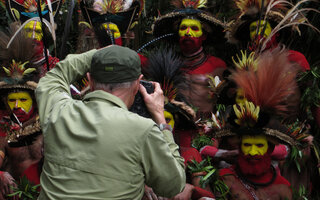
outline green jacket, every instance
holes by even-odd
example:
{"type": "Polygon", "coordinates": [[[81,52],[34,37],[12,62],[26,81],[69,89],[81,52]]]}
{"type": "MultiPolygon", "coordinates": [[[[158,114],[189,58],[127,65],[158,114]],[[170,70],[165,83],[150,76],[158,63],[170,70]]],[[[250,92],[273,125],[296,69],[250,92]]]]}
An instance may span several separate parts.
{"type": "Polygon", "coordinates": [[[98,50],[92,50],[86,53],[77,55],[70,55],[64,60],[60,62],[40,80],[36,93],[41,124],[44,136],[44,164],[41,179],[42,189],[39,198],[40,200],[59,199],[67,200],[72,199],[135,199],[139,200],[143,197],[145,183],[151,187],[160,196],[171,197],[182,191],[186,183],[183,158],[179,156],[178,147],[174,142],[171,132],[165,131],[161,132],[155,123],[150,119],[143,118],[129,111],[121,99],[109,93],[99,90],[87,94],[82,101],[71,98],[69,84],[89,71],[92,55],[98,50]]]}

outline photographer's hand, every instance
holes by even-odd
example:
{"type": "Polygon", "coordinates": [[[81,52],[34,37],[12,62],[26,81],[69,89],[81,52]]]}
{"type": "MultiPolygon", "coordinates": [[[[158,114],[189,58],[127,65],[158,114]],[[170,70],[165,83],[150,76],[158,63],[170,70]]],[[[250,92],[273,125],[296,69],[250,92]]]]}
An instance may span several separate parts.
{"type": "Polygon", "coordinates": [[[147,108],[149,111],[151,115],[153,120],[158,124],[165,124],[166,122],[164,115],[164,97],[163,92],[161,88],[159,83],[155,82],[152,82],[152,83],[154,87],[154,93],[148,94],[144,86],[140,84],[140,86],[139,91],[140,91],[142,95],[147,108]]]}

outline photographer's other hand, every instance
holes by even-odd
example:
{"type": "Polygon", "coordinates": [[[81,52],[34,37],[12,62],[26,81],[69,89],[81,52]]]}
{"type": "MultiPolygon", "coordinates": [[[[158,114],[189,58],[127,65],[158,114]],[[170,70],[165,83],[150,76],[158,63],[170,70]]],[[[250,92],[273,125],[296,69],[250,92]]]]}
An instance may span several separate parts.
{"type": "Polygon", "coordinates": [[[152,82],[152,83],[154,87],[154,92],[150,94],[148,94],[144,86],[140,84],[140,86],[139,91],[140,91],[142,95],[147,108],[149,111],[151,115],[153,120],[158,124],[162,124],[166,123],[166,121],[164,115],[164,97],[163,92],[161,88],[159,83],[155,82],[152,82]]]}

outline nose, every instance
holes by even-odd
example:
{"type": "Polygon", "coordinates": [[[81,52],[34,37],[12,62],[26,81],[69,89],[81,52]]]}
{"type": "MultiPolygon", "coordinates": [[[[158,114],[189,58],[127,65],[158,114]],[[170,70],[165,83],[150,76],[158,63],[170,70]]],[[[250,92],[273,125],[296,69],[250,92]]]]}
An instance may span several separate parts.
{"type": "Polygon", "coordinates": [[[188,27],[186,31],[186,35],[188,36],[192,35],[190,33],[190,27],[188,27]]]}
{"type": "Polygon", "coordinates": [[[20,108],[21,106],[21,102],[18,100],[16,100],[15,103],[15,108],[20,108]]]}
{"type": "Polygon", "coordinates": [[[252,146],[249,152],[250,157],[251,156],[255,156],[260,154],[259,153],[256,146],[252,146]]]}

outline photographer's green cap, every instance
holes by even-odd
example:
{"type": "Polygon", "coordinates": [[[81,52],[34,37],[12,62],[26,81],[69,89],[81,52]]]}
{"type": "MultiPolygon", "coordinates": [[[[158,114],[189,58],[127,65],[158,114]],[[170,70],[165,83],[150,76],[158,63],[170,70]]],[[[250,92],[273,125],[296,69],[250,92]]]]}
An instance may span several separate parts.
{"type": "Polygon", "coordinates": [[[133,81],[137,79],[141,73],[141,63],[140,59],[138,55],[135,51],[128,48],[116,45],[110,45],[110,46],[103,48],[99,50],[93,55],[91,63],[91,69],[90,73],[94,80],[101,83],[120,83],[133,81]]]}

